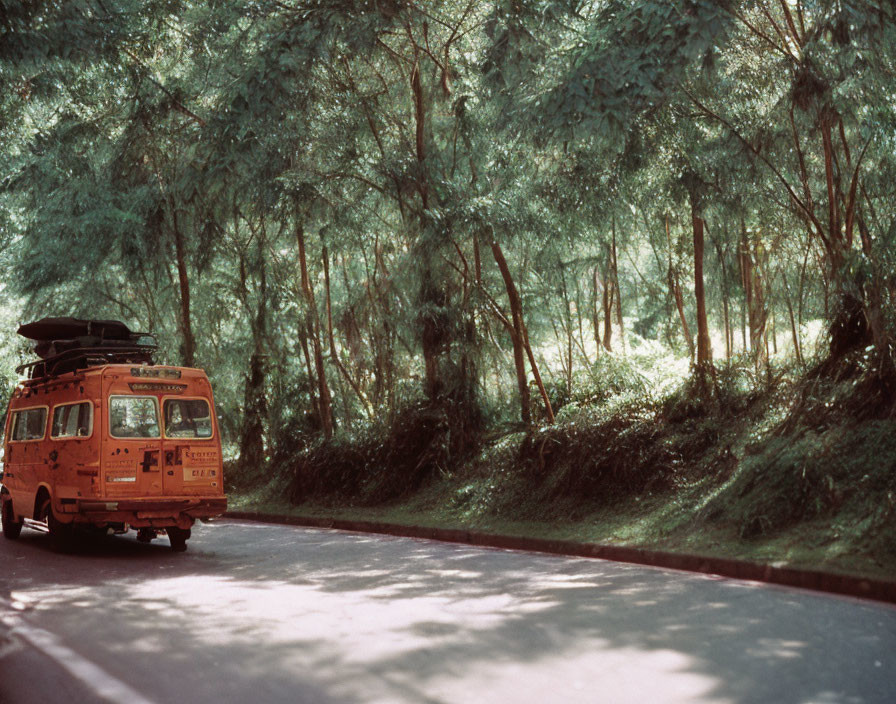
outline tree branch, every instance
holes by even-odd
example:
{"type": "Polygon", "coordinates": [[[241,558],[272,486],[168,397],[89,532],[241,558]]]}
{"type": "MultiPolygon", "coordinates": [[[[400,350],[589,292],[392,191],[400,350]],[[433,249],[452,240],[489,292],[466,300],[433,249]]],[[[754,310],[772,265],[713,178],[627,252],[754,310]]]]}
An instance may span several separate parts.
{"type": "Polygon", "coordinates": [[[152,76],[151,69],[147,66],[130,50],[125,47],[124,53],[134,61],[142,70],[145,76],[155,85],[171,100],[173,105],[177,110],[197,123],[201,127],[206,127],[206,121],[188,108],[174,96],[172,92],[159,81],[152,76]]]}
{"type": "Polygon", "coordinates": [[[799,198],[788,181],[766,156],[758,150],[745,138],[739,133],[733,125],[724,118],[708,108],[683,86],[680,87],[688,97],[706,116],[716,120],[730,131],[743,145],[767,166],[786,189],[791,198],[806,218],[814,224],[818,230],[819,235],[823,236],[823,228],[815,216],[799,198]]]}

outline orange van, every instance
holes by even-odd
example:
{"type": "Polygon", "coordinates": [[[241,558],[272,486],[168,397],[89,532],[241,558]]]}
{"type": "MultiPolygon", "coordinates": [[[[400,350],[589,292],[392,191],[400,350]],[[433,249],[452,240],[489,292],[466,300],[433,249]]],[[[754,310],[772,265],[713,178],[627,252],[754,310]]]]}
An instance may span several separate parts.
{"type": "Polygon", "coordinates": [[[136,528],[138,540],[146,542],[166,532],[173,550],[184,551],[194,521],[220,515],[226,510],[221,445],[210,382],[203,370],[155,365],[152,360],[155,344],[116,321],[87,321],[69,318],[50,318],[20,327],[19,333],[37,342],[36,351],[41,358],[16,370],[27,375],[12,394],[5,423],[4,464],[0,494],[3,536],[15,540],[24,525],[48,533],[57,547],[69,545],[78,527],[91,527],[117,534],[136,528]]]}

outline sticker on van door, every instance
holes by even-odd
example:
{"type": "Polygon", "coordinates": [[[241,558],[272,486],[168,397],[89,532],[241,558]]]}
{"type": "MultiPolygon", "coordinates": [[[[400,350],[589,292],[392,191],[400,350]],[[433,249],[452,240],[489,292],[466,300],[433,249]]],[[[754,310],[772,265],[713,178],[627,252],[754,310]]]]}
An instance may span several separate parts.
{"type": "Polygon", "coordinates": [[[213,479],[217,477],[217,468],[206,468],[184,467],[183,471],[184,481],[191,481],[213,479]]]}
{"type": "Polygon", "coordinates": [[[201,467],[216,466],[219,459],[219,452],[215,449],[185,449],[182,454],[183,462],[184,466],[197,467],[201,467]]]}
{"type": "Polygon", "coordinates": [[[120,470],[116,471],[107,471],[105,480],[106,482],[121,483],[134,483],[137,481],[135,472],[129,472],[126,470],[120,470]]]}
{"type": "Polygon", "coordinates": [[[220,455],[216,449],[200,448],[185,448],[182,452],[183,474],[184,481],[207,481],[216,480],[218,476],[218,466],[220,455]]]}
{"type": "Polygon", "coordinates": [[[125,459],[120,459],[107,460],[104,464],[105,472],[105,481],[113,483],[134,483],[137,481],[136,476],[136,461],[132,459],[125,459]]]}

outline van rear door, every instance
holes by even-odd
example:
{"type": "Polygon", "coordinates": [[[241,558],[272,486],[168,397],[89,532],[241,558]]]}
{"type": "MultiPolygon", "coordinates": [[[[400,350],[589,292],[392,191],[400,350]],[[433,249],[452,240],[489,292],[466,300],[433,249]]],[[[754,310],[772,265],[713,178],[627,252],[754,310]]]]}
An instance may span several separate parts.
{"type": "Polygon", "coordinates": [[[201,396],[167,396],[162,398],[163,440],[163,486],[165,495],[213,495],[222,493],[220,444],[215,432],[216,425],[214,421],[212,399],[201,396]]]}
{"type": "Polygon", "coordinates": [[[162,447],[159,396],[139,389],[131,389],[133,385],[117,375],[110,375],[104,384],[106,434],[101,461],[104,488],[106,497],[119,496],[154,496],[163,494],[161,465],[162,447]]]}

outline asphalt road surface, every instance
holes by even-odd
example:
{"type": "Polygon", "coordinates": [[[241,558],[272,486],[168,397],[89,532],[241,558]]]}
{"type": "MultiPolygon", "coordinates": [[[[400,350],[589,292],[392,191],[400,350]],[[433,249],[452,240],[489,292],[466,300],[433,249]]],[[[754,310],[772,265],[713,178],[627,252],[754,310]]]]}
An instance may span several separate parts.
{"type": "Polygon", "coordinates": [[[207,703],[328,702],[426,703],[681,702],[842,703],[896,702],[896,609],[883,605],[697,575],[601,561],[477,548],[410,539],[225,521],[196,527],[187,554],[171,553],[164,537],[146,546],[127,536],[92,542],[71,556],[52,553],[44,536],[25,530],[18,542],[0,541],[0,702],[163,704],[171,702],[207,703]]]}

